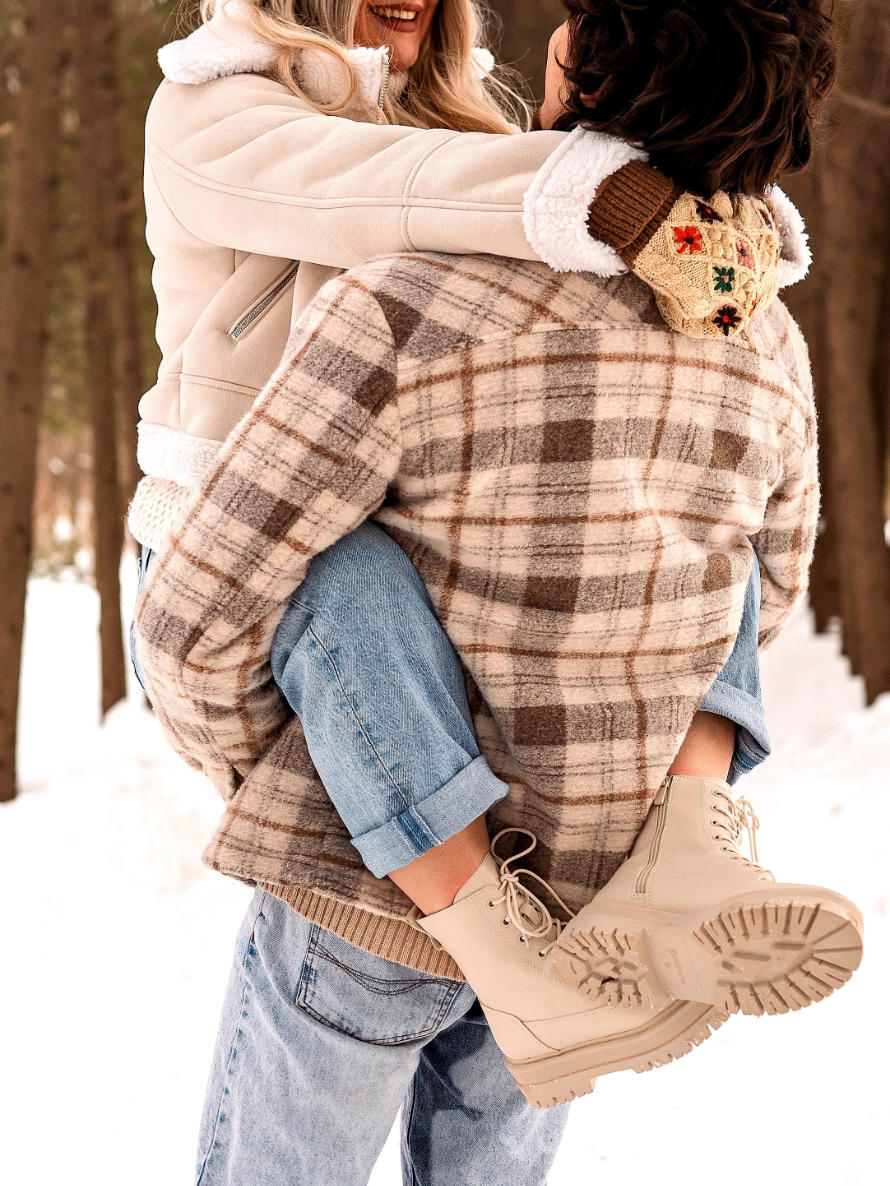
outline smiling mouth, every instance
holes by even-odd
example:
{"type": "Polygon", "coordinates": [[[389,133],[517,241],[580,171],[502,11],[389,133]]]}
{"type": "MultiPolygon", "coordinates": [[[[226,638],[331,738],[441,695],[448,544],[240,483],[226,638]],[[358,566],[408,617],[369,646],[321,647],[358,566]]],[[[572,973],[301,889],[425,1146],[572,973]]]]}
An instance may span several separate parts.
{"type": "Polygon", "coordinates": [[[411,31],[416,27],[420,15],[418,11],[395,6],[379,5],[370,5],[369,10],[374,17],[383,23],[399,31],[411,31]]]}

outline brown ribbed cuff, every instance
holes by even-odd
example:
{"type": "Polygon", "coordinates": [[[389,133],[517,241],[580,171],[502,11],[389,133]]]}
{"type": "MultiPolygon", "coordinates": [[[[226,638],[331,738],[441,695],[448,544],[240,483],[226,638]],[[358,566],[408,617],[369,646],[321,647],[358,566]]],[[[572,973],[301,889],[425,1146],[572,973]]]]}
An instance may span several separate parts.
{"type": "Polygon", "coordinates": [[[668,178],[650,165],[640,161],[632,161],[609,176],[600,187],[589,211],[588,228],[591,235],[614,249],[628,267],[632,267],[636,259],[666,218],[671,208],[683,192],[668,178]]]}

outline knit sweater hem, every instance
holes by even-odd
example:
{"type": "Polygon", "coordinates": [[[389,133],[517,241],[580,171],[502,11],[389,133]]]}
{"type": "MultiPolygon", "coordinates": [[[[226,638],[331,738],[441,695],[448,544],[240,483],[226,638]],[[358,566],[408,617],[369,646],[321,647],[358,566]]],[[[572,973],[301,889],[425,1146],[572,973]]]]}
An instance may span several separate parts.
{"type": "Polygon", "coordinates": [[[423,973],[463,982],[465,977],[446,951],[436,951],[428,937],[405,921],[368,910],[295,884],[285,885],[260,882],[261,887],[284,902],[304,918],[334,933],[360,949],[423,973]]]}

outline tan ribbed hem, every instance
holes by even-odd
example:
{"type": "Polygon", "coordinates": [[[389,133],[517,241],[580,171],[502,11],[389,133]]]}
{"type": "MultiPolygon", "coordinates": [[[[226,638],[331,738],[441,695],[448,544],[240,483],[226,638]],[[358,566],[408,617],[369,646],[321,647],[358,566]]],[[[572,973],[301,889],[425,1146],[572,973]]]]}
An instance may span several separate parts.
{"type": "Polygon", "coordinates": [[[279,885],[260,882],[261,887],[283,901],[304,918],[331,931],[362,950],[427,974],[464,982],[465,978],[447,952],[436,950],[428,936],[405,922],[387,915],[379,914],[296,885],[279,885]]]}
{"type": "Polygon", "coordinates": [[[138,485],[128,511],[128,527],[134,539],[156,551],[160,551],[171,531],[182,519],[193,492],[175,482],[151,477],[143,477],[138,485]]]}
{"type": "Polygon", "coordinates": [[[632,161],[612,174],[602,183],[589,209],[588,228],[591,235],[616,250],[624,263],[630,268],[666,218],[682,191],[656,169],[641,161],[632,161]]]}

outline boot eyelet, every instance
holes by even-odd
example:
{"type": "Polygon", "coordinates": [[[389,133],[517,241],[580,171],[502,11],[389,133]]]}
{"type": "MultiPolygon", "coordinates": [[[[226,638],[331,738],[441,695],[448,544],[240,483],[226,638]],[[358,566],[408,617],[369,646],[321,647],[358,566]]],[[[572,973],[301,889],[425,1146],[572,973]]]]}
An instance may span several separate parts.
{"type": "Polygon", "coordinates": [[[538,957],[543,959],[546,958],[548,953],[542,950],[538,952],[538,957]]]}
{"type": "Polygon", "coordinates": [[[520,943],[528,944],[529,941],[527,937],[521,934],[520,939],[519,938],[520,943]]]}
{"type": "Polygon", "coordinates": [[[495,907],[497,903],[493,900],[489,900],[487,904],[489,908],[493,908],[495,907]]]}
{"type": "Polygon", "coordinates": [[[508,917],[502,920],[502,925],[507,926],[511,925],[510,920],[508,917]]]}

